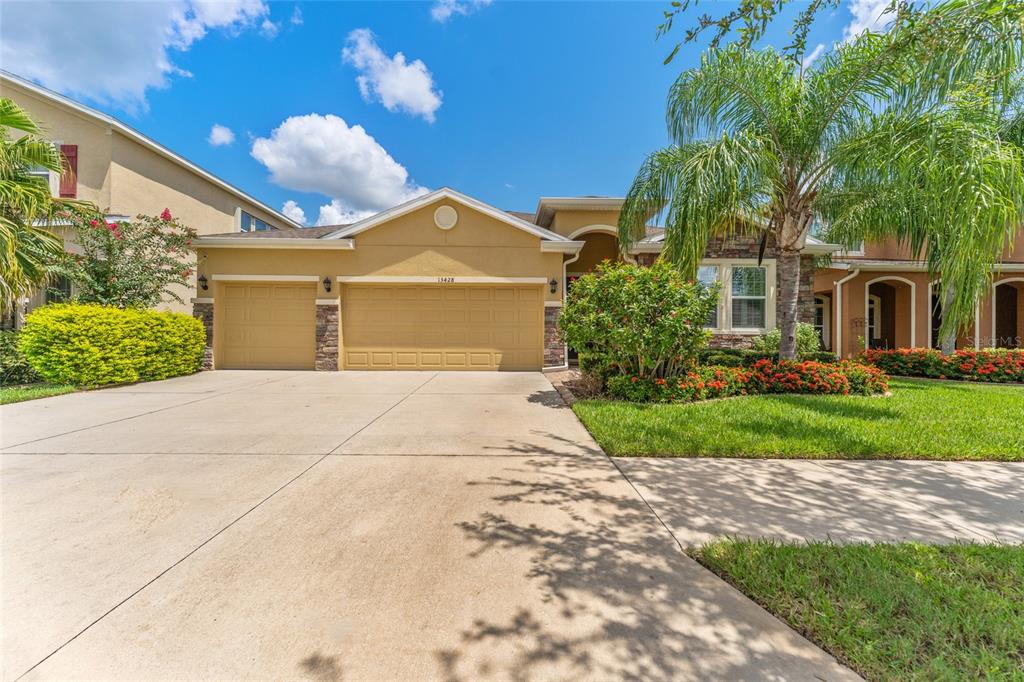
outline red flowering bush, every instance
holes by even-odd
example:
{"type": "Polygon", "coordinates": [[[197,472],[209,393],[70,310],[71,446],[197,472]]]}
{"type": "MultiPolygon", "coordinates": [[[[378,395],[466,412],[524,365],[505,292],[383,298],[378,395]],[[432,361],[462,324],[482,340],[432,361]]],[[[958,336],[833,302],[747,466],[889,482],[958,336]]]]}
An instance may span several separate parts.
{"type": "Polygon", "coordinates": [[[897,375],[986,382],[1024,382],[1024,350],[1012,349],[960,350],[951,355],[944,356],[937,350],[920,348],[887,350],[866,350],[861,356],[861,360],[890,374],[897,375]]]}
{"type": "Polygon", "coordinates": [[[746,394],[747,371],[741,368],[723,367],[698,367],[672,379],[619,375],[610,377],[607,382],[608,391],[614,397],[633,402],[688,402],[746,394]]]}
{"type": "Polygon", "coordinates": [[[785,393],[861,395],[883,394],[888,390],[888,377],[878,368],[850,361],[831,363],[760,360],[750,368],[701,366],[675,379],[643,378],[636,376],[615,376],[608,380],[608,391],[613,397],[634,402],[685,402],[742,395],[785,393]]]}
{"type": "Polygon", "coordinates": [[[137,307],[152,307],[167,299],[183,302],[179,292],[190,283],[196,256],[189,247],[197,232],[172,217],[166,208],[159,218],[141,215],[130,221],[108,222],[103,217],[92,212],[69,209],[58,216],[73,232],[77,248],[65,254],[51,269],[54,275],[64,276],[73,283],[76,302],[95,303],[122,308],[137,307]]]}

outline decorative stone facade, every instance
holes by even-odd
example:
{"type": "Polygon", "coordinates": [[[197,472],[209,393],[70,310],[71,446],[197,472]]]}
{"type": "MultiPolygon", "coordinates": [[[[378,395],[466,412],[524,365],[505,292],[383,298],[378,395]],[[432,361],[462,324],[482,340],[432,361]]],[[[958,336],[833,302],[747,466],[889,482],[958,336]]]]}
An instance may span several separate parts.
{"type": "Polygon", "coordinates": [[[205,344],[202,365],[202,370],[209,370],[214,368],[213,340],[214,340],[214,304],[211,302],[197,302],[193,302],[193,316],[201,321],[205,330],[206,334],[205,344]]]}
{"type": "Polygon", "coordinates": [[[545,307],[544,312],[544,367],[559,367],[565,365],[565,346],[559,335],[557,324],[562,307],[545,307]]]}
{"type": "MultiPolygon", "coordinates": [[[[728,238],[715,237],[710,240],[705,254],[705,258],[740,259],[757,259],[761,242],[761,234],[735,234],[728,238]]],[[[813,256],[806,255],[801,257],[798,299],[798,320],[807,323],[814,323],[814,282],[815,268],[813,256]]],[[[752,345],[755,336],[743,334],[715,333],[709,343],[710,347],[725,348],[746,348],[752,345]]],[[[765,245],[764,259],[777,259],[778,249],[774,237],[769,235],[765,245]]],[[[643,253],[636,256],[637,263],[644,266],[649,266],[658,258],[658,254],[643,253]]],[[[776,296],[776,319],[778,319],[780,299],[776,296]]]]}
{"type": "Polygon", "coordinates": [[[316,305],[316,339],[315,370],[320,371],[337,371],[339,367],[339,317],[340,307],[337,303],[316,305]]]}

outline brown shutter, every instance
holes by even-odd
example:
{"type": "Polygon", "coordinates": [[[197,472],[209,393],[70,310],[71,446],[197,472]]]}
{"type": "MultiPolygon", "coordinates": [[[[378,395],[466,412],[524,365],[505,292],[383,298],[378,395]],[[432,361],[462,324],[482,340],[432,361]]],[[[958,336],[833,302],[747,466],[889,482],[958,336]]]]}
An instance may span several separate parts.
{"type": "Polygon", "coordinates": [[[65,161],[65,166],[64,171],[61,176],[59,192],[61,198],[77,198],[77,145],[60,145],[60,151],[65,161]]]}

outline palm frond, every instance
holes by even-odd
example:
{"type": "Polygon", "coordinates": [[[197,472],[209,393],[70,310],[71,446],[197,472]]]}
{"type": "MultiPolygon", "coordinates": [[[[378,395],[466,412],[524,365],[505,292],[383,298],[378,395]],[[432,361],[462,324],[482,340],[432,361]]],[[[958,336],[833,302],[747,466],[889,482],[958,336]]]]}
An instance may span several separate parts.
{"type": "Polygon", "coordinates": [[[665,238],[662,254],[688,276],[693,276],[712,235],[730,233],[750,226],[742,217],[763,214],[765,206],[779,186],[779,160],[770,142],[755,135],[741,133],[734,135],[724,135],[714,140],[671,146],[651,154],[640,169],[628,193],[620,215],[619,230],[620,243],[626,249],[643,236],[647,222],[653,214],[660,213],[664,217],[665,238]]]}

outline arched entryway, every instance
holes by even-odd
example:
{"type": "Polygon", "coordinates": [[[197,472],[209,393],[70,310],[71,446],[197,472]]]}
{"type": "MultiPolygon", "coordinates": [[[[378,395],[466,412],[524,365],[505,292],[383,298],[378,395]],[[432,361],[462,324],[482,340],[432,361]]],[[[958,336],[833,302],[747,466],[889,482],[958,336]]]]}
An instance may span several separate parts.
{"type": "MultiPolygon", "coordinates": [[[[568,235],[569,239],[584,241],[584,245],[577,256],[566,263],[566,296],[571,292],[574,281],[582,275],[592,271],[602,262],[606,260],[613,261],[621,260],[617,228],[609,225],[590,225],[576,230],[568,235]]],[[[571,362],[579,361],[577,350],[567,346],[567,356],[571,362]]]]}
{"type": "Polygon", "coordinates": [[[916,346],[916,284],[908,279],[896,276],[884,276],[870,280],[865,284],[864,305],[865,315],[864,336],[865,344],[870,348],[907,348],[916,346]]]}
{"type": "Polygon", "coordinates": [[[1024,277],[1002,279],[993,284],[992,310],[992,346],[999,348],[1024,348],[1024,277]]]}

